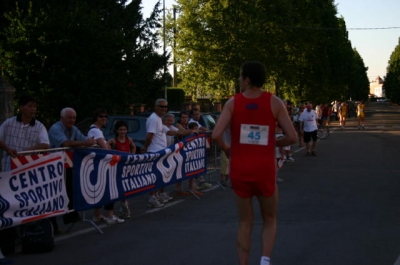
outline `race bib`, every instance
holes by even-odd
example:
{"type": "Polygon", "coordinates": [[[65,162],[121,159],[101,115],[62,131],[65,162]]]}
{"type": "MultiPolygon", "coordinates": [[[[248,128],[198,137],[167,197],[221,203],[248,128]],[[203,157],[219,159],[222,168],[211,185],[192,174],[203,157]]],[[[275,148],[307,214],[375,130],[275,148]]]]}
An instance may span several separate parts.
{"type": "Polygon", "coordinates": [[[241,125],[240,138],[240,142],[241,144],[262,145],[266,146],[268,144],[269,126],[253,125],[247,124],[243,124],[241,125]]]}

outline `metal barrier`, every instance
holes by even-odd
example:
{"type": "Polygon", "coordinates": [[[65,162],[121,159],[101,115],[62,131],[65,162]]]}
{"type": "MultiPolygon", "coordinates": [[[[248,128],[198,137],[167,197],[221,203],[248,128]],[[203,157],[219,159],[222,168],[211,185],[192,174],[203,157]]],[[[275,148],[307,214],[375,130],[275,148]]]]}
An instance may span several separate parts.
{"type": "MultiPolygon", "coordinates": [[[[220,170],[220,154],[221,152],[212,139],[211,134],[212,136],[212,130],[205,132],[207,140],[206,156],[207,172],[205,175],[206,177],[207,178],[203,180],[207,180],[209,182],[215,183],[221,188],[225,191],[225,187],[217,180],[213,180],[211,177],[212,174],[220,170]]],[[[182,189],[182,191],[188,192],[196,198],[196,199],[200,199],[200,197],[193,192],[190,188],[186,189],[182,189]]],[[[175,143],[179,142],[182,138],[177,136],[176,138],[175,136],[175,143]]]]}
{"type": "MultiPolygon", "coordinates": [[[[65,155],[64,168],[70,168],[70,171],[73,166],[72,162],[72,154],[74,150],[81,149],[87,149],[85,148],[70,148],[66,147],[64,148],[42,149],[43,150],[25,151],[19,152],[17,159],[11,159],[13,160],[12,164],[14,169],[18,168],[34,160],[39,159],[47,154],[58,152],[63,152],[68,155],[65,155]]],[[[225,191],[225,187],[221,185],[220,181],[212,179],[211,175],[218,171],[220,168],[220,151],[212,140],[211,135],[212,131],[208,131],[206,134],[207,143],[206,154],[206,163],[207,173],[203,175],[207,180],[207,181],[215,183],[225,191]]],[[[82,214],[82,221],[88,222],[100,233],[104,233],[93,221],[86,218],[85,210],[82,211],[80,211],[82,214]]],[[[67,177],[66,170],[64,170],[64,175],[63,184],[66,190],[70,190],[66,184],[66,179],[67,177]]],[[[74,227],[75,223],[73,222],[66,232],[68,232],[74,227]]],[[[193,191],[189,190],[197,199],[200,199],[193,191]]],[[[69,209],[68,213],[74,212],[74,209],[69,209]]],[[[63,208],[63,212],[66,213],[66,208],[63,208]]],[[[58,176],[62,176],[61,170],[58,176]]],[[[60,159],[59,155],[57,159],[60,159]]],[[[58,162],[60,165],[60,160],[58,162]]]]}
{"type": "Polygon", "coordinates": [[[208,131],[206,132],[207,136],[207,140],[209,145],[209,148],[207,148],[207,171],[208,181],[216,183],[216,184],[224,190],[225,190],[225,187],[217,180],[212,180],[210,175],[220,170],[220,158],[221,150],[220,150],[212,139],[211,134],[212,136],[212,131],[208,131]]]}
{"type": "MultiPolygon", "coordinates": [[[[72,159],[72,154],[73,150],[78,149],[84,149],[82,148],[74,148],[65,147],[61,148],[44,149],[31,151],[22,151],[18,152],[18,156],[11,159],[11,169],[17,168],[32,161],[40,158],[50,153],[62,151],[65,152],[64,168],[73,168],[72,159]]],[[[85,211],[82,211],[82,221],[89,222],[99,233],[103,234],[104,232],[91,220],[86,218],[85,211]]],[[[67,230],[68,233],[74,226],[75,222],[73,222],[67,230]]],[[[66,188],[66,171],[64,171],[64,185],[66,188]]],[[[67,212],[70,213],[75,212],[75,209],[71,209],[67,212]]]]}

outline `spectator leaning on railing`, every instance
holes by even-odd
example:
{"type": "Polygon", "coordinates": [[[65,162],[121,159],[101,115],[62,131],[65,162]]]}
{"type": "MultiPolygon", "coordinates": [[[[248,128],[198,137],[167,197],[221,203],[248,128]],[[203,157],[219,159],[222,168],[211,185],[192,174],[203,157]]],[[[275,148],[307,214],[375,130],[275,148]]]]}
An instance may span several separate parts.
{"type": "MultiPolygon", "coordinates": [[[[167,126],[163,125],[162,118],[166,113],[168,108],[168,104],[167,100],[163,99],[157,99],[155,103],[155,110],[146,121],[146,138],[145,143],[141,151],[142,153],[151,152],[157,152],[167,147],[167,135],[174,136],[182,136],[194,133],[195,132],[191,130],[185,131],[171,131],[167,126]]],[[[165,192],[164,188],[160,188],[159,194],[155,191],[150,192],[150,197],[148,203],[148,207],[157,208],[162,207],[169,201],[173,198],[165,192]]]]}
{"type": "MultiPolygon", "coordinates": [[[[0,146],[4,151],[1,165],[2,171],[9,171],[11,167],[10,155],[12,157],[16,156],[18,152],[25,151],[47,149],[49,148],[49,138],[45,126],[40,122],[35,119],[37,109],[36,100],[33,96],[25,95],[19,98],[19,111],[18,115],[7,119],[0,127],[0,139],[1,143],[0,146]]],[[[12,227],[4,230],[0,230],[0,240],[4,233],[16,232],[16,228],[12,227]]],[[[12,240],[6,244],[10,246],[14,246],[15,242],[12,240]]],[[[4,257],[2,251],[0,251],[0,262],[4,257]]],[[[58,229],[56,226],[54,229],[58,229]]]]}
{"type": "MultiPolygon", "coordinates": [[[[71,147],[86,147],[93,146],[96,142],[93,138],[89,138],[85,136],[80,132],[78,128],[74,126],[76,121],[76,113],[74,109],[68,107],[61,110],[60,116],[60,120],[52,125],[48,133],[50,141],[50,148],[71,147]]],[[[67,195],[69,199],[68,209],[73,210],[73,172],[72,168],[65,168],[65,179],[67,195]]],[[[64,215],[63,218],[65,224],[78,221],[80,220],[79,214],[76,212],[71,212],[71,213],[64,215]]]]}

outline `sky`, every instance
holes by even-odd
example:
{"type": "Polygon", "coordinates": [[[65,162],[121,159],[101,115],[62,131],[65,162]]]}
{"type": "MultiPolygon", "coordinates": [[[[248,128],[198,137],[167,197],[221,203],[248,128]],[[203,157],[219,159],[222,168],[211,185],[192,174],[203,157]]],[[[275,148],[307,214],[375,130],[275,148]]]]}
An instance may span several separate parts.
{"type": "MultiPolygon", "coordinates": [[[[346,26],[348,30],[348,36],[353,48],[355,48],[363,59],[365,66],[369,68],[367,74],[369,80],[372,81],[379,75],[382,79],[386,74],[386,70],[390,56],[399,43],[400,33],[400,0],[334,0],[337,5],[338,16],[343,16],[346,22],[346,26]]],[[[142,0],[143,12],[144,16],[148,17],[158,0],[142,0]]],[[[165,7],[170,9],[175,2],[174,0],[165,0],[165,7]]]]}

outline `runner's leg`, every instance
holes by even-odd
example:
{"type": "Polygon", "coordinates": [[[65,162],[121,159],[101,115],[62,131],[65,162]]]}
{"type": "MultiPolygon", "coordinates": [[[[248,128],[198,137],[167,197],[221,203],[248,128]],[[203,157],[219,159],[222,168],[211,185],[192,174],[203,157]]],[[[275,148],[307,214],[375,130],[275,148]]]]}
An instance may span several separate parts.
{"type": "Polygon", "coordinates": [[[251,242],[251,237],[254,219],[254,215],[252,202],[252,198],[242,198],[235,194],[236,198],[236,202],[238,210],[239,218],[239,227],[237,233],[237,249],[239,260],[239,265],[248,265],[249,261],[251,242]]]}
{"type": "Polygon", "coordinates": [[[278,193],[278,189],[277,187],[275,193],[269,197],[261,196],[257,197],[260,204],[260,208],[263,221],[263,227],[261,236],[262,242],[262,256],[266,256],[270,258],[274,245],[276,236],[277,220],[277,215],[278,193]]]}

